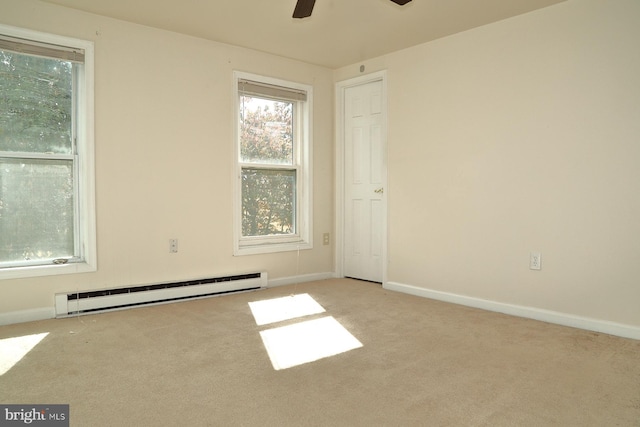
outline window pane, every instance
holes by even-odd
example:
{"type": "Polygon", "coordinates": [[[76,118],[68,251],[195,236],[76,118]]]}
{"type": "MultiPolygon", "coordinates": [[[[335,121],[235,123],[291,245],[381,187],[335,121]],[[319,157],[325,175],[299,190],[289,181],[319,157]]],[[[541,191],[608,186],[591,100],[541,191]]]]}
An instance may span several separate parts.
{"type": "Polygon", "coordinates": [[[58,160],[53,161],[39,160],[0,159],[0,263],[5,263],[70,257],[74,255],[74,233],[73,168],[72,161],[58,160]]]}
{"type": "Polygon", "coordinates": [[[64,61],[31,56],[0,50],[0,123],[0,151],[25,152],[46,152],[71,154],[72,150],[72,63],[64,61]]]}
{"type": "Polygon", "coordinates": [[[244,237],[251,236],[257,236],[291,234],[295,234],[295,210],[296,170],[269,170],[249,168],[242,168],[242,233],[244,237]]]}
{"type": "Polygon", "coordinates": [[[247,96],[240,96],[240,153],[241,161],[247,163],[260,163],[293,165],[293,121],[292,117],[293,105],[290,101],[279,101],[247,96]]]}

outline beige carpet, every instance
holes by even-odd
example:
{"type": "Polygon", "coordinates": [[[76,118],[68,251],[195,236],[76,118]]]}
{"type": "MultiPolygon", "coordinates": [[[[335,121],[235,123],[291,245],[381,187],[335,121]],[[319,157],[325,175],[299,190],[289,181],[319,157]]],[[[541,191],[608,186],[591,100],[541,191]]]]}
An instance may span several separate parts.
{"type": "Polygon", "coordinates": [[[0,339],[48,332],[47,336],[0,379],[0,403],[70,403],[71,426],[548,426],[640,426],[640,342],[472,309],[387,291],[375,284],[342,278],[207,299],[107,313],[0,327],[0,339]],[[275,371],[263,344],[261,331],[330,316],[363,345],[335,356],[275,371]],[[326,312],[258,326],[247,303],[295,294],[309,294],[326,312]]]}

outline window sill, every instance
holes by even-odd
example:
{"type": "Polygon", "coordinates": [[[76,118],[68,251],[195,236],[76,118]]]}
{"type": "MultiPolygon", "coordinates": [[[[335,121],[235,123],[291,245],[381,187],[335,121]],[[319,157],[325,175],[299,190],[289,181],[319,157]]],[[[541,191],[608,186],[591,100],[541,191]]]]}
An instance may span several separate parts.
{"type": "Polygon", "coordinates": [[[96,265],[88,262],[77,262],[77,263],[54,265],[44,265],[20,267],[6,268],[0,269],[0,280],[11,279],[15,279],[33,277],[52,276],[57,275],[83,273],[98,271],[96,265]]]}
{"type": "Polygon", "coordinates": [[[259,243],[239,245],[234,250],[234,256],[238,256],[260,254],[293,251],[311,249],[313,248],[312,242],[300,241],[298,242],[276,243],[271,242],[269,243],[259,243]]]}

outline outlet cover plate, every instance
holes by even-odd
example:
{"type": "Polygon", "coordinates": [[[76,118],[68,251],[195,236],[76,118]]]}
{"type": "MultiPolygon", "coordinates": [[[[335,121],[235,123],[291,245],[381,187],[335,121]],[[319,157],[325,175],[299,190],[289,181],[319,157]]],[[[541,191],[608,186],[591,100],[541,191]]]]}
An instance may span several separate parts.
{"type": "Polygon", "coordinates": [[[540,270],[541,268],[541,254],[538,252],[531,252],[530,255],[530,263],[529,268],[532,270],[540,270]]]}

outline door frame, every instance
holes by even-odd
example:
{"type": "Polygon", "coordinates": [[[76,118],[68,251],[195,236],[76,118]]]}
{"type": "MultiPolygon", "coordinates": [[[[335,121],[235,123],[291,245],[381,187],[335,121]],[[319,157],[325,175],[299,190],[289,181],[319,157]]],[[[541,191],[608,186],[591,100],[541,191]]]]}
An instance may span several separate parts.
{"type": "Polygon", "coordinates": [[[345,128],[344,109],[345,91],[349,88],[359,86],[378,81],[382,82],[382,150],[384,154],[383,159],[382,184],[384,189],[382,200],[383,205],[382,223],[383,227],[382,238],[382,281],[383,287],[387,281],[387,252],[388,230],[387,218],[388,214],[388,201],[387,159],[388,155],[387,134],[387,70],[380,71],[337,82],[335,95],[336,105],[335,109],[336,113],[335,121],[336,125],[335,146],[335,219],[335,268],[337,277],[344,277],[344,239],[345,221],[344,214],[345,180],[344,171],[345,167],[344,158],[345,141],[344,134],[345,128]]]}

